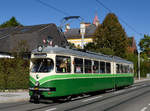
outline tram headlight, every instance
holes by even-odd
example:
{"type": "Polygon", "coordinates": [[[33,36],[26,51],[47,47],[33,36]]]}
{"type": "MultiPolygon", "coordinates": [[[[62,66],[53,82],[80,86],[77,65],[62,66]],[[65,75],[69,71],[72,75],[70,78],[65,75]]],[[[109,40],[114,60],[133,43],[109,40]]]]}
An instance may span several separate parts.
{"type": "Polygon", "coordinates": [[[35,86],[39,86],[41,84],[37,81],[36,80],[35,86]]]}
{"type": "Polygon", "coordinates": [[[42,52],[43,48],[43,46],[42,45],[38,45],[37,47],[37,51],[40,52],[42,52]]]}

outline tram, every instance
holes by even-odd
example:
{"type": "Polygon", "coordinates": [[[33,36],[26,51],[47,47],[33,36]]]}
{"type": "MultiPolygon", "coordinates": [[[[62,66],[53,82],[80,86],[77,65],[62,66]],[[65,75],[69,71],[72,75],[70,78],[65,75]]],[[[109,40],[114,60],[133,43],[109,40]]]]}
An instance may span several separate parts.
{"type": "Polygon", "coordinates": [[[97,91],[109,89],[121,87],[132,85],[134,81],[134,74],[133,67],[134,67],[132,62],[126,60],[119,57],[114,56],[110,56],[99,53],[95,53],[91,52],[81,51],[70,49],[60,47],[56,47],[48,46],[46,47],[40,47],[37,49],[33,50],[31,55],[30,70],[29,94],[31,98],[35,101],[39,101],[41,98],[54,100],[60,98],[65,98],[70,97],[74,95],[78,95],[97,91]]]}

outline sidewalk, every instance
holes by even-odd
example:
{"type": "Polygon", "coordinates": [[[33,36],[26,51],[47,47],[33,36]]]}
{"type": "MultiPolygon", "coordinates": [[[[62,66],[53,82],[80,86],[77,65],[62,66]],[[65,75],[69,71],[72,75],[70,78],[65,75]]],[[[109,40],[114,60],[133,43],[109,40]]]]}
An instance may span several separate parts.
{"type": "Polygon", "coordinates": [[[150,78],[140,78],[140,80],[137,79],[139,78],[135,78],[134,80],[134,84],[135,83],[146,81],[150,80],[150,78]]]}
{"type": "MultiPolygon", "coordinates": [[[[18,102],[25,101],[29,101],[29,97],[30,99],[28,90],[24,91],[20,91],[14,92],[0,92],[0,103],[7,103],[18,102]]],[[[134,82],[135,83],[141,82],[145,81],[150,80],[150,78],[142,78],[139,80],[136,78],[134,82]]]]}
{"type": "Polygon", "coordinates": [[[28,91],[23,91],[21,92],[0,92],[0,103],[9,103],[16,102],[25,101],[29,101],[29,95],[28,91]]]}

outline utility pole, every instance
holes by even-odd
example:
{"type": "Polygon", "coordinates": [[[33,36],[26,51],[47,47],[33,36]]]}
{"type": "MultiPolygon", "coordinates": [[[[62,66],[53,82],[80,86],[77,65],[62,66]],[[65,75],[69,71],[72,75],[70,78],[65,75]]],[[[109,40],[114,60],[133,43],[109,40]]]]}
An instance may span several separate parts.
{"type": "Polygon", "coordinates": [[[140,81],[140,52],[139,50],[138,57],[138,78],[140,81]]]}
{"type": "Polygon", "coordinates": [[[84,38],[85,30],[86,26],[85,28],[85,23],[81,22],[83,23],[80,23],[80,32],[82,37],[81,42],[81,46],[83,50],[84,48],[84,38]]]}

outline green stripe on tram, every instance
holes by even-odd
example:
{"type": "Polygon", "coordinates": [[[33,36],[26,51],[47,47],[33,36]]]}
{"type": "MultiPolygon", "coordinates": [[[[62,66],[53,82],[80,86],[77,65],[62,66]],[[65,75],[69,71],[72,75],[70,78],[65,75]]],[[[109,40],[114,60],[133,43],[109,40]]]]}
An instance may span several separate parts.
{"type": "MultiPolygon", "coordinates": [[[[53,75],[45,77],[39,80],[39,81],[41,85],[46,82],[49,81],[57,80],[68,79],[75,79],[90,78],[103,78],[118,77],[133,77],[133,74],[66,74],[62,75],[53,75]]],[[[30,76],[30,80],[35,84],[36,80],[30,76]]]]}
{"type": "Polygon", "coordinates": [[[29,79],[34,85],[36,81],[31,75],[29,79]]]}

